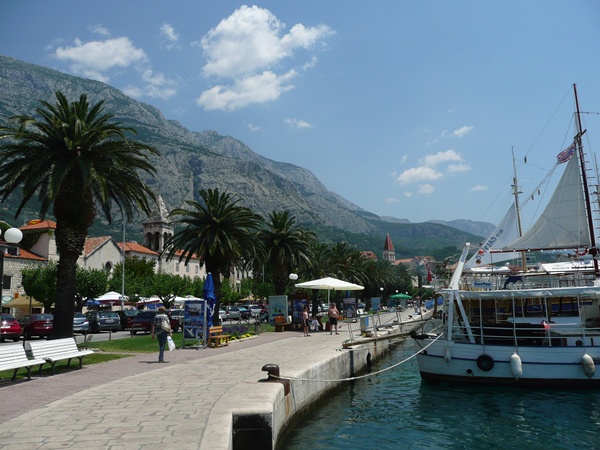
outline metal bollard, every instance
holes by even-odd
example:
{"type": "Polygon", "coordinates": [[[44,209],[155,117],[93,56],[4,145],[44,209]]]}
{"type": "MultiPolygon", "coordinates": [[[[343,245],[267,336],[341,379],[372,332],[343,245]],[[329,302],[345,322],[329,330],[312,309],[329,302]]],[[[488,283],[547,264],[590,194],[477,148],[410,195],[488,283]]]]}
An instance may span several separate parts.
{"type": "Polygon", "coordinates": [[[280,373],[279,365],[270,363],[272,364],[267,364],[262,367],[262,371],[266,371],[268,375],[268,378],[259,380],[259,382],[278,382],[284,385],[284,395],[287,396],[290,391],[290,380],[278,378],[280,373]]]}

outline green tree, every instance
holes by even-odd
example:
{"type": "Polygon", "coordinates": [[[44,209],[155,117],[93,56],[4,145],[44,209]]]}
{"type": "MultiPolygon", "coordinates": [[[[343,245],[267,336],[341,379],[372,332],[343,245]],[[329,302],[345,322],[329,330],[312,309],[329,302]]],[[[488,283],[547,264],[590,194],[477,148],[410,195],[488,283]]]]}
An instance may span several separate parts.
{"type": "MultiPolygon", "coordinates": [[[[21,273],[22,279],[22,285],[26,295],[32,297],[37,301],[44,305],[45,310],[50,310],[55,301],[56,295],[56,281],[57,265],[53,261],[45,265],[41,265],[30,267],[23,269],[21,273]]],[[[72,330],[72,321],[71,328],[72,330]]]]}
{"type": "Polygon", "coordinates": [[[218,310],[221,294],[221,277],[229,279],[230,271],[232,267],[244,265],[253,258],[257,251],[258,244],[255,233],[261,222],[261,218],[249,209],[238,205],[239,200],[234,199],[233,195],[227,192],[221,193],[217,189],[199,190],[202,202],[186,201],[187,208],[174,209],[171,213],[174,225],[185,227],[176,232],[165,244],[168,259],[172,259],[178,250],[182,250],[179,261],[185,260],[187,264],[194,255],[200,255],[205,261],[207,273],[212,273],[213,277],[218,310]]]}
{"type": "Polygon", "coordinates": [[[118,122],[111,122],[113,116],[104,112],[104,100],[90,107],[86,95],[82,94],[78,100],[70,103],[62,92],[56,92],[56,104],[40,101],[42,106],[35,109],[38,118],[31,116],[15,116],[10,126],[0,128],[0,196],[2,201],[18,190],[24,194],[15,214],[15,218],[36,195],[40,206],[40,215],[44,218],[51,206],[57,222],[56,241],[59,258],[57,269],[57,287],[52,338],[72,337],[72,324],[75,306],[77,261],[82,252],[88,231],[100,209],[108,221],[112,221],[111,207],[114,203],[119,211],[130,220],[138,209],[150,213],[149,198],[155,198],[142,176],[155,174],[155,169],[148,158],[159,153],[150,146],[128,139],[125,135],[135,130],[123,126],[118,122]]]}
{"type": "Polygon", "coordinates": [[[265,251],[265,261],[268,269],[272,274],[276,295],[284,295],[291,270],[297,271],[300,266],[310,262],[312,255],[310,251],[309,242],[316,237],[313,233],[302,228],[296,224],[296,219],[287,211],[282,212],[272,211],[269,216],[266,224],[267,228],[259,232],[259,238],[265,251]]]}
{"type": "Polygon", "coordinates": [[[77,311],[81,312],[86,300],[95,298],[105,293],[108,285],[108,271],[97,269],[84,269],[80,267],[77,267],[76,272],[76,307],[77,311]]]}
{"type": "MultiPolygon", "coordinates": [[[[125,264],[125,295],[131,298],[138,297],[148,297],[155,294],[152,290],[153,283],[155,261],[133,256],[126,259],[125,264]]],[[[108,290],[121,292],[123,285],[123,263],[117,263],[114,268],[108,284],[108,290]]]]}

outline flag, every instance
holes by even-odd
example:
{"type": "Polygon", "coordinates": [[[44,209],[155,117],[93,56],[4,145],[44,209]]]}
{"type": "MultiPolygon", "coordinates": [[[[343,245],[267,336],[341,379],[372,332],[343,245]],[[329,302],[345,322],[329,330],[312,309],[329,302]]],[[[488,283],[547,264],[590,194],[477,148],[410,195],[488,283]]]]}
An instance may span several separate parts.
{"type": "Polygon", "coordinates": [[[559,164],[561,164],[567,162],[571,158],[575,151],[575,144],[572,144],[572,145],[561,152],[557,155],[557,160],[559,164]]]}
{"type": "Polygon", "coordinates": [[[427,282],[431,282],[433,279],[433,275],[431,271],[428,266],[427,282]]]}

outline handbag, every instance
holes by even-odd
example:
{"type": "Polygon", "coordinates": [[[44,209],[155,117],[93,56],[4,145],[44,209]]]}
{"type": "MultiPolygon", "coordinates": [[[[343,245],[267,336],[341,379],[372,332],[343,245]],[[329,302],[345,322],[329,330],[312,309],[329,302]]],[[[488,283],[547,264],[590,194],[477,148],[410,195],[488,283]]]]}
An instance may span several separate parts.
{"type": "Polygon", "coordinates": [[[167,332],[171,332],[171,328],[169,319],[168,318],[164,318],[161,324],[161,329],[167,332]]]}
{"type": "Polygon", "coordinates": [[[172,351],[176,349],[176,346],[171,336],[168,336],[167,338],[167,342],[169,350],[170,351],[172,351]]]}

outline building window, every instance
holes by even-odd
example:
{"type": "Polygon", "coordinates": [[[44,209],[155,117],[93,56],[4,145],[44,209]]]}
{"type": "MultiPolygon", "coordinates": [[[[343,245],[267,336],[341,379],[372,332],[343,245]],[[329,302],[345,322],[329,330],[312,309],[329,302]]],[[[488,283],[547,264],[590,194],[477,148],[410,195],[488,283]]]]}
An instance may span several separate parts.
{"type": "Polygon", "coordinates": [[[179,272],[180,270],[180,263],[176,263],[176,272],[179,272]]]}
{"type": "Polygon", "coordinates": [[[195,273],[198,274],[199,272],[199,265],[195,265],[195,273]]]}
{"type": "Polygon", "coordinates": [[[189,273],[190,272],[190,268],[188,264],[185,265],[186,269],[186,273],[189,273]]]}
{"type": "Polygon", "coordinates": [[[11,290],[12,276],[8,275],[5,275],[3,276],[2,285],[2,289],[5,290],[11,290]]]}

